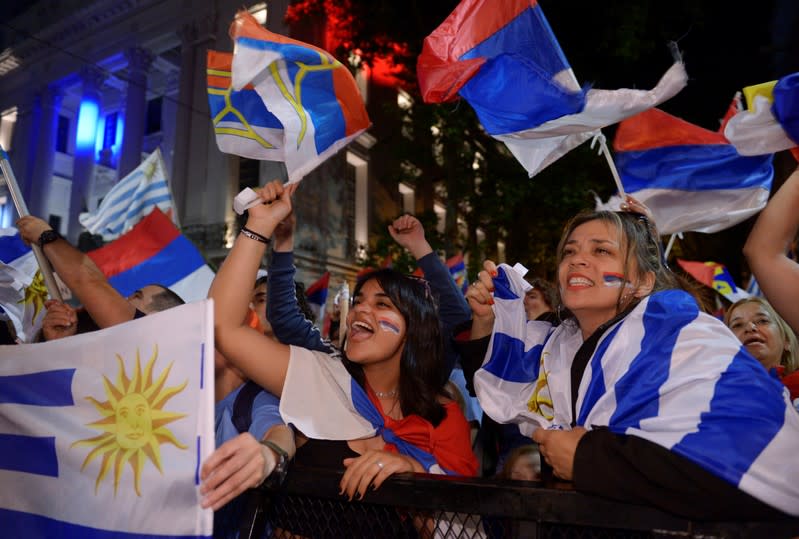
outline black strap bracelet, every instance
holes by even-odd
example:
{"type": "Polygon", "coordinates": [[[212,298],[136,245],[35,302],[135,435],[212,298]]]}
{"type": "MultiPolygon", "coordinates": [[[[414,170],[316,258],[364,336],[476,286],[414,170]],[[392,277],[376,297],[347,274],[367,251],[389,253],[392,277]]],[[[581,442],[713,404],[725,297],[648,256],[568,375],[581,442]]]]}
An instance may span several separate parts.
{"type": "Polygon", "coordinates": [[[260,242],[265,244],[269,244],[270,239],[258,233],[251,230],[246,227],[242,227],[241,234],[249,238],[260,242]]]}

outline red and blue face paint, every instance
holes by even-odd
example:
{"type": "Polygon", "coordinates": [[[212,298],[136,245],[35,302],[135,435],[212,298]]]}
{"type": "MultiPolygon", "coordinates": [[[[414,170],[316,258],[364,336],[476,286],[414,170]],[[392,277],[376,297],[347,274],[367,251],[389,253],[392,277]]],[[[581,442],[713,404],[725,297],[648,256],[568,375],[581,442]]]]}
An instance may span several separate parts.
{"type": "Polygon", "coordinates": [[[629,286],[630,284],[625,278],[623,274],[612,272],[603,272],[603,279],[605,287],[619,288],[623,286],[629,286]]]}

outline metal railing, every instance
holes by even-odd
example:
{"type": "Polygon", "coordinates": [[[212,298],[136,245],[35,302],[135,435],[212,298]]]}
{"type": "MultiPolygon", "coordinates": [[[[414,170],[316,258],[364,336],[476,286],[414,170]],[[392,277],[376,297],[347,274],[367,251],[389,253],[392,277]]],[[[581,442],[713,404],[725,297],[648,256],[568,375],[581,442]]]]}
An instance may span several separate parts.
{"type": "Polygon", "coordinates": [[[617,538],[681,537],[698,538],[780,538],[799,537],[799,519],[770,522],[696,522],[674,516],[650,507],[625,504],[576,492],[568,484],[558,483],[544,486],[540,483],[489,479],[471,479],[419,474],[404,474],[393,477],[375,491],[370,490],[363,500],[349,501],[338,493],[341,471],[293,466],[283,486],[276,490],[253,490],[241,524],[240,539],[277,538],[417,538],[617,538]]]}

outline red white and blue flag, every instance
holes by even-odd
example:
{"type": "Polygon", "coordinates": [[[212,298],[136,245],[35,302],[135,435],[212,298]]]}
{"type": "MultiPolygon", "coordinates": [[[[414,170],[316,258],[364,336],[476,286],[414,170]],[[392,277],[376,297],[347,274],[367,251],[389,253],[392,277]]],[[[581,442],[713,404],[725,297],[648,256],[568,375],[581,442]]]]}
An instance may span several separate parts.
{"type": "Polygon", "coordinates": [[[229,29],[236,46],[231,59],[210,52],[208,65],[209,103],[218,143],[222,151],[254,159],[277,160],[285,162],[290,182],[296,182],[355,138],[371,124],[355,80],[347,67],[327,52],[311,45],[266,30],[247,11],[240,11],[229,29]],[[266,110],[255,103],[253,92],[260,98],[266,110]]]}
{"type": "Polygon", "coordinates": [[[536,0],[463,0],[444,22],[426,38],[416,67],[420,88],[425,102],[448,102],[461,96],[471,104],[487,133],[504,142],[531,177],[578,145],[597,134],[599,129],[654,106],[670,98],[685,86],[687,77],[683,64],[677,61],[653,90],[587,90],[580,87],[557,40],[536,0]]]}
{"type": "Polygon", "coordinates": [[[326,271],[321,277],[307,288],[306,293],[306,298],[309,305],[315,312],[317,321],[317,325],[322,326],[328,294],[330,273],[326,271]]]}
{"type": "MultiPolygon", "coordinates": [[[[669,234],[687,231],[717,232],[744,220],[761,210],[767,202],[773,176],[772,156],[741,156],[722,134],[702,128],[657,109],[650,109],[624,121],[619,125],[614,142],[615,159],[624,189],[650,208],[660,233],[669,234]]],[[[617,197],[606,205],[614,210],[620,201],[617,197]]]]}
{"type": "Polygon", "coordinates": [[[459,253],[447,259],[446,264],[452,277],[459,289],[465,293],[468,288],[468,284],[467,273],[464,258],[462,253],[459,253]]]}
{"type": "Polygon", "coordinates": [[[196,301],[206,298],[214,273],[192,242],[182,235],[166,215],[156,208],[130,231],[114,241],[88,254],[106,276],[113,287],[121,294],[126,297],[144,286],[151,284],[159,284],[171,289],[187,302],[196,301]]]}

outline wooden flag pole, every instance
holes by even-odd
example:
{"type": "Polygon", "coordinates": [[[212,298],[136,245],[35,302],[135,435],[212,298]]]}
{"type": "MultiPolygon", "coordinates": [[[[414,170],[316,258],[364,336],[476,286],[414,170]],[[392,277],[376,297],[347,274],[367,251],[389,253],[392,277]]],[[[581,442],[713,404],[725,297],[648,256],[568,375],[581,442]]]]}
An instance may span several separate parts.
{"type": "MultiPolygon", "coordinates": [[[[6,182],[17,212],[20,217],[26,216],[30,215],[28,209],[19,189],[7,154],[4,148],[0,145],[0,169],[6,182]]],[[[51,298],[59,301],[63,301],[61,294],[53,274],[52,266],[40,247],[35,244],[30,244],[42,274],[45,285],[51,298]]]]}

